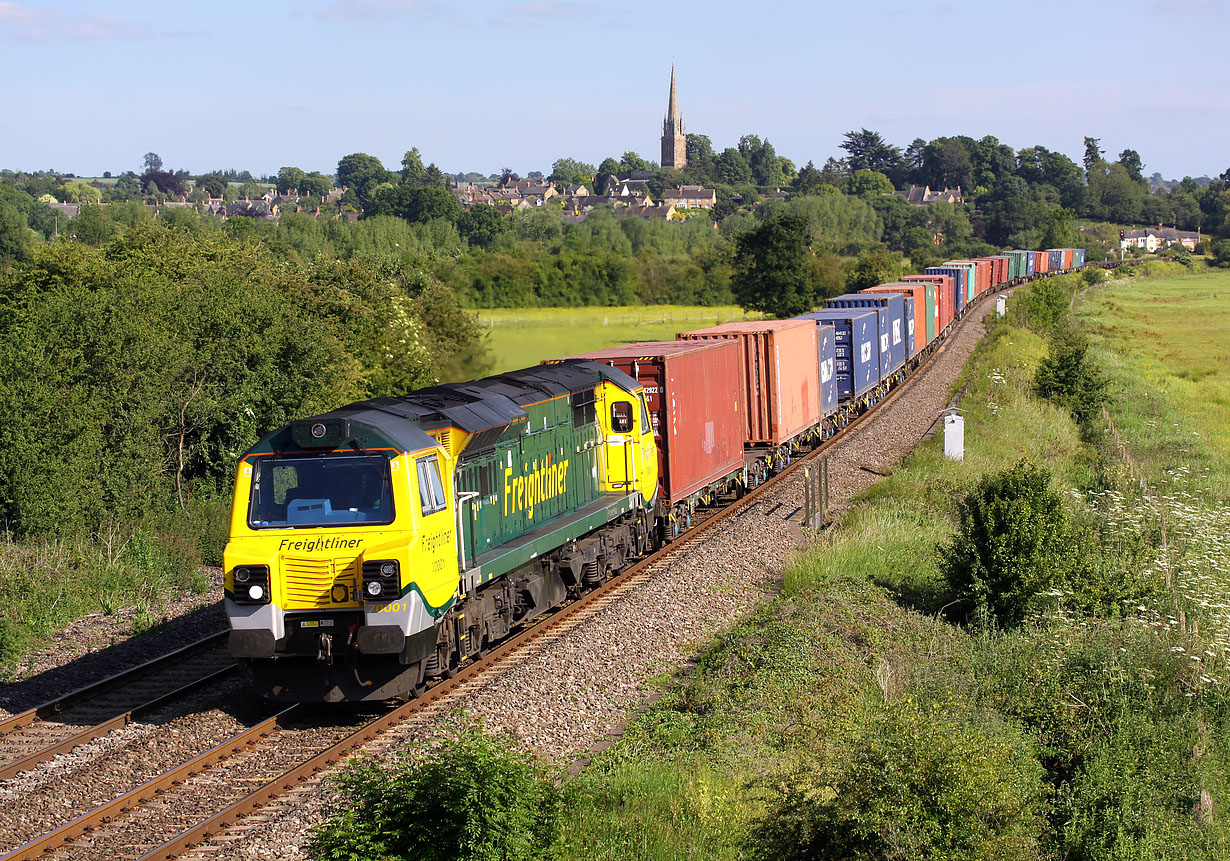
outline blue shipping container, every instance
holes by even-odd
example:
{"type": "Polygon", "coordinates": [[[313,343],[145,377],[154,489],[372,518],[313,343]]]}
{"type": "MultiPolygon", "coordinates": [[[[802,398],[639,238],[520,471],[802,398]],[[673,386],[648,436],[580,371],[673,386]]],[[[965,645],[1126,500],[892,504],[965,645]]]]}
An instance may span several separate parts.
{"type": "Polygon", "coordinates": [[[905,339],[906,355],[907,360],[913,358],[918,351],[918,338],[915,330],[916,322],[913,297],[903,294],[906,335],[905,339]]]}
{"type": "Polygon", "coordinates": [[[938,266],[940,267],[929,267],[925,270],[925,274],[938,274],[951,276],[953,280],[953,299],[952,304],[954,315],[959,313],[965,307],[966,283],[967,270],[963,268],[938,266]]]}
{"type": "Polygon", "coordinates": [[[1048,250],[1048,271],[1056,271],[1063,268],[1063,255],[1062,250],[1048,250]]]}
{"type": "Polygon", "coordinates": [[[847,401],[860,397],[879,383],[878,314],[875,309],[826,309],[801,315],[795,319],[812,319],[819,325],[831,325],[833,329],[834,351],[834,378],[838,401],[847,401]]]}
{"type": "Polygon", "coordinates": [[[904,295],[900,294],[874,293],[859,293],[840,296],[826,300],[825,308],[874,308],[880,312],[879,327],[880,377],[884,379],[903,366],[906,359],[904,295]]]}
{"type": "Polygon", "coordinates": [[[835,330],[832,325],[820,324],[818,328],[818,342],[820,370],[819,375],[821,407],[821,417],[827,417],[835,413],[838,407],[838,399],[836,379],[836,353],[835,330]]]}

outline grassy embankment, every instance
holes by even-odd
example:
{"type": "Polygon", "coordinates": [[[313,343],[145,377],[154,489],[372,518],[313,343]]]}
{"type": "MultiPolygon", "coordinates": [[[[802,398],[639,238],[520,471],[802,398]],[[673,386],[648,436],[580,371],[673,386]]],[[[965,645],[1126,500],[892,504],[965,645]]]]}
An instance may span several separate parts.
{"type": "MultiPolygon", "coordinates": [[[[1067,413],[1032,396],[1033,375],[1048,351],[1047,340],[1022,326],[1028,303],[1019,293],[1013,311],[975,355],[966,372],[966,461],[946,462],[936,440],[923,446],[891,477],[872,488],[787,572],[780,598],[703,651],[688,674],[568,786],[561,858],[743,858],[781,846],[774,833],[811,834],[810,850],[784,857],[1003,858],[1224,858],[1230,834],[1230,717],[1225,685],[1230,682],[1230,642],[1220,621],[1230,577],[1229,514],[1215,499],[1169,508],[1169,534],[1162,548],[1155,511],[1130,491],[1134,485],[1103,438],[1086,443],[1067,413]],[[939,569],[937,547],[955,532],[954,503],[986,472],[1004,469],[1023,457],[1049,468],[1088,540],[1087,588],[1071,594],[1056,589],[1046,615],[1014,631],[975,631],[945,619],[952,594],[939,569]]],[[[1123,419],[1125,433],[1169,427],[1143,439],[1137,461],[1151,481],[1215,472],[1230,454],[1224,428],[1198,407],[1181,373],[1224,351],[1230,316],[1215,299],[1229,279],[1134,280],[1096,293],[1082,308],[1110,302],[1129,311],[1149,296],[1188,297],[1205,321],[1152,357],[1126,329],[1098,355],[1114,359],[1114,415],[1146,414],[1136,423],[1123,419]],[[1172,367],[1169,379],[1145,373],[1151,362],[1172,367]],[[1138,407],[1156,403],[1155,419],[1138,407]]]]}
{"type": "Polygon", "coordinates": [[[489,333],[488,343],[495,362],[493,374],[537,364],[544,359],[560,357],[636,341],[673,340],[678,332],[738,320],[759,318],[760,314],[748,314],[736,306],[681,306],[660,305],[637,307],[611,307],[487,309],[476,312],[489,333]]]}

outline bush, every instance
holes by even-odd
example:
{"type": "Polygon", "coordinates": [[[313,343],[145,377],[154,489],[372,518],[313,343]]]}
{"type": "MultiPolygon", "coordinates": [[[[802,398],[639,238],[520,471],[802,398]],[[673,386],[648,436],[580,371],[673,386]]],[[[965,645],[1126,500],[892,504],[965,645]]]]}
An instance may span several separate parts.
{"type": "Polygon", "coordinates": [[[937,708],[925,711],[909,703],[893,706],[859,724],[847,742],[816,767],[805,768],[781,780],[766,815],[752,828],[749,849],[754,858],[778,861],[813,859],[1037,859],[1045,821],[1046,786],[1032,746],[1018,730],[985,717],[976,723],[958,718],[937,708]]]}
{"type": "Polygon", "coordinates": [[[1008,627],[1017,625],[1041,607],[1047,593],[1063,580],[1068,567],[1068,519],[1061,498],[1049,489],[1050,472],[1022,460],[1006,471],[983,476],[977,487],[958,504],[959,530],[951,544],[941,548],[940,565],[950,585],[967,603],[974,618],[1008,627]]]}
{"type": "Polygon", "coordinates": [[[353,764],[337,781],[347,805],[342,812],[313,831],[307,847],[309,857],[323,861],[382,859],[387,861],[513,861],[542,857],[556,838],[559,820],[559,792],[544,768],[532,755],[517,750],[509,739],[492,736],[473,723],[460,722],[451,735],[433,743],[421,743],[387,766],[367,759],[353,764]]]}
{"type": "Polygon", "coordinates": [[[1210,249],[1212,257],[1211,263],[1215,266],[1223,268],[1230,268],[1230,239],[1221,239],[1212,241],[1210,249]]]}
{"type": "Polygon", "coordinates": [[[1088,341],[1078,329],[1065,328],[1056,332],[1052,340],[1051,352],[1040,364],[1034,378],[1035,393],[1040,397],[1055,401],[1069,411],[1084,430],[1088,431],[1099,414],[1107,384],[1088,356],[1088,341]]]}

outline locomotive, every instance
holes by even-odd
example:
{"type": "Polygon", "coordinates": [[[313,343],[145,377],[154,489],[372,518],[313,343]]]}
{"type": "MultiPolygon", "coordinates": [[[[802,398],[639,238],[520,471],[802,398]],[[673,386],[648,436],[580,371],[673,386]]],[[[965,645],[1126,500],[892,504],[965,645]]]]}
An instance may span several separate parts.
{"type": "Polygon", "coordinates": [[[273,430],[242,456],[237,471],[223,576],[231,653],[247,666],[255,687],[272,700],[299,702],[382,700],[419,693],[430,678],[452,675],[514,629],[603,582],[635,559],[687,529],[697,508],[719,504],[755,485],[868,408],[942,342],[969,305],[996,287],[1082,267],[1083,249],[1061,249],[949,262],[915,276],[828,301],[827,308],[791,320],[726,324],[680,335],[678,341],[628,344],[466,383],[441,385],[399,396],[362,401],[273,430]]]}

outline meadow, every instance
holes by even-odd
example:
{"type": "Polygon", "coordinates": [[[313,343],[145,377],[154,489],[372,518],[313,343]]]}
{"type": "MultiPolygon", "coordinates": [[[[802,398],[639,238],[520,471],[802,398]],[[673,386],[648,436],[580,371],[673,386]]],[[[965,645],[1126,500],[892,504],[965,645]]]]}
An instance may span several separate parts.
{"type": "Polygon", "coordinates": [[[1135,460],[1159,480],[1178,470],[1184,475],[1185,490],[1212,501],[1230,499],[1230,271],[1214,270],[1203,273],[1170,277],[1122,279],[1087,292],[1077,299],[1075,314],[1092,337],[1092,354],[1110,381],[1108,402],[1115,423],[1127,441],[1135,460]]]}
{"type": "Polygon", "coordinates": [[[537,365],[540,361],[637,341],[673,340],[679,332],[736,320],[756,319],[763,315],[745,312],[737,306],[700,306],[654,305],[653,306],[484,309],[475,311],[488,334],[487,342],[495,363],[492,374],[537,365]]]}

